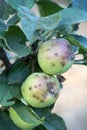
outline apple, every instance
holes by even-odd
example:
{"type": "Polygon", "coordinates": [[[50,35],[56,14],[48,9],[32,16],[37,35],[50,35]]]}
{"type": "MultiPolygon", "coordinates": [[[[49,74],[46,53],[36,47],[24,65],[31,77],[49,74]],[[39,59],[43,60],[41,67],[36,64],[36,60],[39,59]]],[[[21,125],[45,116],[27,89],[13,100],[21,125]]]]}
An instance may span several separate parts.
{"type": "Polygon", "coordinates": [[[29,129],[27,130],[32,130],[32,128],[36,127],[36,124],[34,123],[28,123],[26,122],[22,119],[21,118],[12,106],[11,108],[10,106],[9,111],[10,117],[13,122],[15,125],[23,130],[29,129]]]}
{"type": "Polygon", "coordinates": [[[67,71],[68,71],[69,67],[70,69],[71,67],[74,62],[74,55],[70,44],[66,39],[60,38],[58,39],[52,39],[45,42],[39,47],[38,52],[38,61],[39,65],[44,72],[48,74],[55,75],[61,74],[67,71]]]}
{"type": "Polygon", "coordinates": [[[53,104],[53,102],[54,104],[59,94],[60,88],[60,84],[58,80],[55,76],[50,76],[44,73],[40,73],[36,72],[37,73],[33,73],[29,76],[27,78],[23,83],[21,89],[22,95],[26,102],[30,104],[32,107],[41,108],[49,106],[53,104]]]}

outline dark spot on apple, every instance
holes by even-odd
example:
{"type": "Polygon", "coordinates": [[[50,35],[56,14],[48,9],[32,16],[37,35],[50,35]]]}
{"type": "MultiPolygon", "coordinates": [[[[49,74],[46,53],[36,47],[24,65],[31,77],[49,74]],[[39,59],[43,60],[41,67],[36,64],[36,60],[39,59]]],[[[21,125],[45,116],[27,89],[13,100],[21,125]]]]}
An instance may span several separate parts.
{"type": "Polygon", "coordinates": [[[33,88],[29,87],[29,91],[30,90],[33,88]]]}
{"type": "Polygon", "coordinates": [[[36,99],[39,100],[39,98],[40,97],[36,96],[36,99]]]}
{"type": "Polygon", "coordinates": [[[52,88],[53,87],[53,83],[51,82],[47,82],[47,86],[48,88],[52,88]]]}
{"type": "Polygon", "coordinates": [[[34,87],[37,88],[36,84],[34,87]]]}
{"type": "Polygon", "coordinates": [[[39,100],[39,97],[38,96],[34,94],[33,97],[33,98],[37,98],[35,99],[39,100]]]}
{"type": "Polygon", "coordinates": [[[47,85],[48,89],[46,90],[52,94],[54,94],[54,91],[53,86],[54,86],[53,82],[48,82],[47,85]]]}
{"type": "Polygon", "coordinates": [[[54,65],[56,64],[52,63],[52,67],[56,66],[54,65]]]}
{"type": "Polygon", "coordinates": [[[64,66],[65,64],[64,60],[63,62],[62,60],[61,65],[64,66]]]}
{"type": "Polygon", "coordinates": [[[62,60],[66,60],[68,57],[67,56],[63,56],[62,59],[62,60]]]}
{"type": "Polygon", "coordinates": [[[43,101],[45,100],[40,100],[41,103],[45,102],[43,101]]]}
{"type": "Polygon", "coordinates": [[[36,95],[33,95],[34,98],[36,98],[36,95]]]}
{"type": "Polygon", "coordinates": [[[40,84],[37,86],[41,87],[43,85],[40,84]]]}
{"type": "Polygon", "coordinates": [[[53,54],[56,56],[58,56],[58,53],[53,54]]]}
{"type": "Polygon", "coordinates": [[[48,77],[44,75],[45,76],[43,76],[46,81],[48,79],[48,77]]]}
{"type": "Polygon", "coordinates": [[[52,87],[50,90],[51,95],[52,94],[54,94],[54,89],[52,87]]]}

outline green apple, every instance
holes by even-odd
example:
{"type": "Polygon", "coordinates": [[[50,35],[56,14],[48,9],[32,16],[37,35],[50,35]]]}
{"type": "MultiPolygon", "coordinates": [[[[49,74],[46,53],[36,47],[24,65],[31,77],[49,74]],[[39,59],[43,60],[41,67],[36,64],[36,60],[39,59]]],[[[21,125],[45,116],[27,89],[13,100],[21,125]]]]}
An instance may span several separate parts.
{"type": "Polygon", "coordinates": [[[72,65],[74,61],[74,55],[70,44],[66,39],[60,38],[58,39],[54,39],[44,42],[40,47],[38,51],[38,61],[39,65],[44,72],[48,74],[55,75],[53,74],[57,75],[55,74],[61,74],[67,71],[72,65]]]}
{"type": "Polygon", "coordinates": [[[60,84],[58,80],[55,76],[50,76],[44,73],[34,73],[32,74],[28,77],[27,78],[23,83],[21,89],[22,95],[27,103],[28,103],[32,106],[37,108],[41,108],[49,106],[53,104],[53,102],[54,104],[59,94],[60,88],[60,84]]]}
{"type": "Polygon", "coordinates": [[[10,107],[9,109],[10,117],[13,122],[15,125],[23,130],[29,129],[27,130],[33,130],[31,129],[35,127],[35,124],[33,123],[28,123],[22,120],[20,116],[18,114],[13,107],[10,107]]]}

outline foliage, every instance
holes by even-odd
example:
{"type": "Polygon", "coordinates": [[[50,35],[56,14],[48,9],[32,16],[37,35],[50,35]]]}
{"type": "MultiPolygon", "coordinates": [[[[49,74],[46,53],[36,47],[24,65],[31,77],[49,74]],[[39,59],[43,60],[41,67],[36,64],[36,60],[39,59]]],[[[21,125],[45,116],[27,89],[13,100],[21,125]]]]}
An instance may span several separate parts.
{"type": "Polygon", "coordinates": [[[14,125],[9,116],[9,112],[8,111],[10,106],[13,106],[15,110],[22,119],[26,122],[32,123],[32,121],[36,121],[34,122],[39,125],[32,130],[34,130],[38,129],[39,130],[67,130],[64,120],[59,116],[54,113],[51,113],[53,106],[45,108],[40,109],[36,109],[28,105],[23,99],[21,93],[21,86],[23,82],[26,78],[28,76],[32,73],[35,72],[40,72],[41,70],[38,64],[37,59],[37,53],[39,45],[43,42],[50,39],[55,38],[61,37],[66,39],[70,42],[73,49],[74,54],[77,55],[81,54],[83,55],[83,59],[77,60],[79,59],[75,59],[74,63],[76,64],[80,64],[87,65],[87,38],[81,35],[78,35],[79,24],[87,21],[87,1],[85,0],[72,0],[69,7],[65,8],[59,7],[61,6],[50,0],[16,0],[0,0],[0,58],[3,62],[5,67],[5,69],[0,75],[0,130],[19,130],[19,128],[14,125]],[[32,8],[35,6],[36,4],[39,10],[39,16],[32,12],[32,8]]]}

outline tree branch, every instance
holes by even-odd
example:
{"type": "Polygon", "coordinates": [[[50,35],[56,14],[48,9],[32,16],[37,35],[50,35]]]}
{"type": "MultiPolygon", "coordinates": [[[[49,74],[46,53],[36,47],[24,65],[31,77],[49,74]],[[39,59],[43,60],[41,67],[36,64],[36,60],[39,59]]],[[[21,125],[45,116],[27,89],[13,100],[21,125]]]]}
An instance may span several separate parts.
{"type": "Polygon", "coordinates": [[[6,72],[8,72],[11,67],[11,63],[10,63],[8,58],[6,54],[4,49],[0,47],[0,58],[3,62],[6,68],[6,72]]]}

